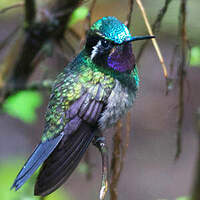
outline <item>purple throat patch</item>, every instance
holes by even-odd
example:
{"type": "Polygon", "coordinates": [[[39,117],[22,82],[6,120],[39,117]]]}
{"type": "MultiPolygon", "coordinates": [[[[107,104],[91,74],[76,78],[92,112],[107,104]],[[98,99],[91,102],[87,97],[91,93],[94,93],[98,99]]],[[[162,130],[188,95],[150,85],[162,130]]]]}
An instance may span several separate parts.
{"type": "Polygon", "coordinates": [[[127,44],[120,45],[115,47],[114,48],[111,52],[108,58],[107,62],[109,67],[113,68],[113,69],[118,71],[120,72],[124,72],[133,70],[135,64],[135,60],[134,56],[132,52],[132,45],[131,43],[127,43],[127,44]]]}

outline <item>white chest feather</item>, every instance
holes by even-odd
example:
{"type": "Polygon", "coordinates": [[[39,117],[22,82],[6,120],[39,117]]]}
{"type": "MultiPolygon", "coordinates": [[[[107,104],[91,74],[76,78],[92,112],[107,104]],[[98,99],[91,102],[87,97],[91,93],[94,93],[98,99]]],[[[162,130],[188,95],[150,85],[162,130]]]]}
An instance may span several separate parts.
{"type": "Polygon", "coordinates": [[[109,98],[108,99],[108,103],[106,107],[106,108],[102,114],[101,118],[99,120],[99,125],[102,130],[103,130],[114,125],[130,108],[133,104],[135,97],[136,90],[130,90],[130,89],[126,87],[122,87],[121,83],[118,80],[109,98]]]}

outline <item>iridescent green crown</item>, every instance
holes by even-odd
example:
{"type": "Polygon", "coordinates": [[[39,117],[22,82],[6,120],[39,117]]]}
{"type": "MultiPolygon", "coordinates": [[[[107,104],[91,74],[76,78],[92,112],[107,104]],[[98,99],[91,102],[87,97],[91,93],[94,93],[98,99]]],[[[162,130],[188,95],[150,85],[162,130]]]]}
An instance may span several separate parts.
{"type": "Polygon", "coordinates": [[[120,44],[129,39],[131,39],[131,35],[128,29],[124,24],[114,17],[108,16],[109,17],[104,17],[96,22],[92,25],[91,30],[104,37],[105,39],[113,41],[115,43],[120,44]]]}

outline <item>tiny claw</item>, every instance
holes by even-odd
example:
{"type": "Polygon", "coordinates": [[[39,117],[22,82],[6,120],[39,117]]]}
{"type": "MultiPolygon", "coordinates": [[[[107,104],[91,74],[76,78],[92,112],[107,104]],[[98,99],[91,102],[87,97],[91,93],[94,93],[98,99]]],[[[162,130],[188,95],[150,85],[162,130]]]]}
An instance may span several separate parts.
{"type": "Polygon", "coordinates": [[[100,200],[104,200],[105,197],[108,190],[108,181],[104,179],[103,181],[102,179],[102,185],[100,191],[100,195],[99,196],[100,200]]]}
{"type": "Polygon", "coordinates": [[[105,139],[105,136],[104,138],[100,132],[98,136],[97,135],[94,142],[93,143],[99,150],[101,154],[102,160],[102,175],[101,186],[99,194],[99,200],[104,200],[107,192],[108,191],[109,179],[109,169],[108,154],[107,147],[105,139]]]}

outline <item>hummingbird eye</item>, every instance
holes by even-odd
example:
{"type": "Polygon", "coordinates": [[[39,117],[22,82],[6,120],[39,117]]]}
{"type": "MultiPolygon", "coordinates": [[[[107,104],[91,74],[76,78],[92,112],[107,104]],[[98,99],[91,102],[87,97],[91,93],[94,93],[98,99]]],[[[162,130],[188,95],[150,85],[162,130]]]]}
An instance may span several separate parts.
{"type": "Polygon", "coordinates": [[[109,46],[109,42],[106,40],[102,40],[101,43],[101,44],[106,50],[109,46]]]}

